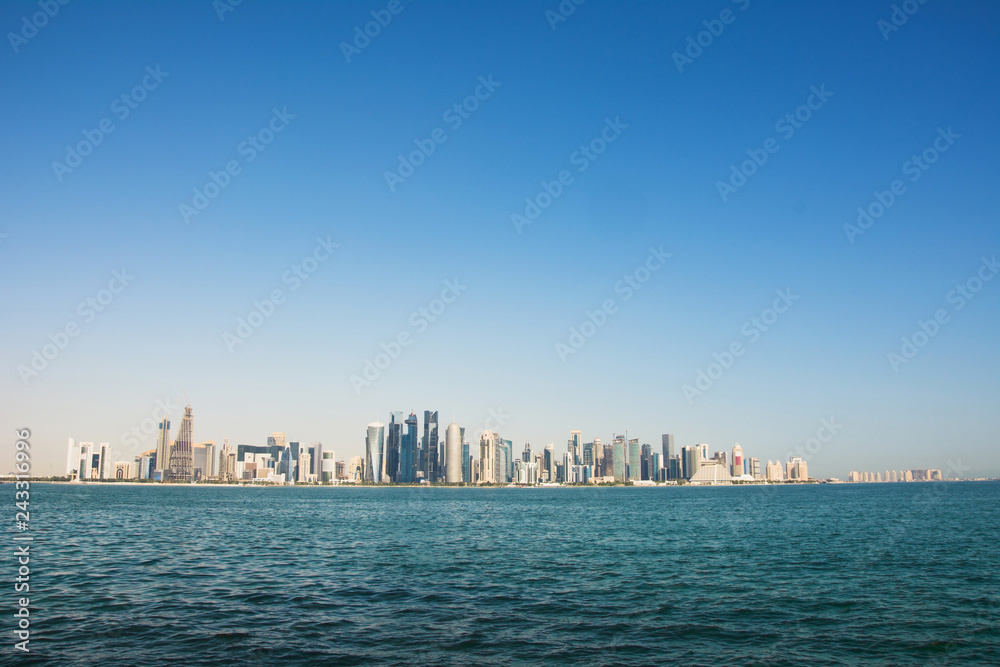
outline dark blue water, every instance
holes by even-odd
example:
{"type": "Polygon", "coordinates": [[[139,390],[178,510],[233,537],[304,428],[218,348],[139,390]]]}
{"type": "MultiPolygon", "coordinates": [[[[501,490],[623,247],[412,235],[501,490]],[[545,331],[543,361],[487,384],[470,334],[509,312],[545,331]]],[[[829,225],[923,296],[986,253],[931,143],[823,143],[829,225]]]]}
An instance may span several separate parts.
{"type": "MultiPolygon", "coordinates": [[[[709,488],[584,488],[528,489],[142,487],[33,485],[31,502],[36,540],[32,574],[33,662],[49,664],[534,664],[788,664],[793,663],[1000,664],[1000,482],[709,488]]],[[[1,654],[10,662],[10,641],[1,654]]]]}

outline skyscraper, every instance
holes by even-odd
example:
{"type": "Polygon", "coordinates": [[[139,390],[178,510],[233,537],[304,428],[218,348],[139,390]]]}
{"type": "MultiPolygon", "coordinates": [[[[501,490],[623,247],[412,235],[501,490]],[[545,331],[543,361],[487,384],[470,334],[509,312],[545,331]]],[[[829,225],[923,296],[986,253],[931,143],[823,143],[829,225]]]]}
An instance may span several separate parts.
{"type": "Polygon", "coordinates": [[[402,418],[402,412],[391,412],[389,425],[387,430],[385,446],[385,467],[387,480],[396,483],[400,482],[400,469],[403,425],[402,418]]]}
{"type": "Polygon", "coordinates": [[[100,443],[98,451],[98,479],[114,479],[114,468],[112,458],[112,453],[110,443],[100,443]]]}
{"type": "Polygon", "coordinates": [[[731,475],[735,478],[744,474],[744,463],[742,447],[737,442],[732,449],[731,475]]]}
{"type": "Polygon", "coordinates": [[[549,443],[544,447],[543,470],[543,481],[552,483],[556,481],[556,464],[554,450],[554,443],[549,443]]]}
{"type": "Polygon", "coordinates": [[[90,479],[94,477],[93,452],[93,442],[82,442],[80,445],[80,459],[78,469],[78,479],[90,479]]]}
{"type": "MultiPolygon", "coordinates": [[[[640,479],[645,480],[656,480],[656,472],[654,469],[653,455],[652,448],[649,444],[643,444],[641,450],[641,458],[642,466],[640,479]]],[[[657,460],[659,457],[657,454],[657,460]]]]}
{"type": "Polygon", "coordinates": [[[572,430],[570,434],[570,438],[567,445],[567,450],[570,456],[570,465],[578,465],[582,456],[582,433],[578,430],[572,430]]]}
{"type": "Polygon", "coordinates": [[[462,481],[462,440],[460,427],[454,421],[448,425],[446,433],[445,462],[445,481],[448,483],[458,483],[462,481]]]}
{"type": "Polygon", "coordinates": [[[628,439],[628,475],[627,479],[631,481],[636,481],[641,479],[642,452],[640,444],[638,439],[628,439]]]}
{"type": "Polygon", "coordinates": [[[80,461],[80,447],[75,442],[74,438],[68,438],[68,446],[66,468],[66,477],[74,477],[77,473],[80,461]]]}
{"type": "Polygon", "coordinates": [[[479,483],[496,483],[496,470],[495,470],[497,455],[497,434],[487,430],[482,433],[480,441],[480,470],[479,483]]]}
{"type": "Polygon", "coordinates": [[[462,448],[463,454],[463,477],[462,481],[467,484],[472,483],[472,459],[470,453],[470,443],[463,440],[462,448]]]}
{"type": "Polygon", "coordinates": [[[502,473],[503,477],[501,481],[508,482],[512,479],[514,452],[513,451],[513,444],[511,440],[501,439],[499,441],[504,453],[504,465],[502,469],[502,473]]]}
{"type": "Polygon", "coordinates": [[[192,457],[193,425],[192,409],[189,403],[185,408],[180,428],[176,439],[170,449],[169,462],[169,480],[174,481],[190,481],[192,473],[192,457]]]}
{"type": "Polygon", "coordinates": [[[684,475],[686,479],[689,479],[697,473],[702,463],[707,458],[702,455],[707,450],[700,445],[681,448],[685,450],[684,463],[684,475]]]}
{"type": "Polygon", "coordinates": [[[424,480],[429,483],[438,482],[439,472],[437,468],[438,458],[438,411],[425,411],[424,416],[424,432],[422,446],[422,458],[421,467],[424,473],[424,480]]]}
{"type": "Polygon", "coordinates": [[[161,472],[160,477],[161,481],[165,481],[168,477],[169,473],[170,432],[170,421],[165,417],[159,424],[156,451],[155,469],[161,472]]]}
{"type": "Polygon", "coordinates": [[[582,444],[582,450],[580,455],[581,465],[594,466],[594,442],[582,444]]]}
{"type": "Polygon", "coordinates": [[[320,449],[318,453],[322,456],[321,460],[319,481],[322,483],[336,483],[336,467],[335,452],[332,450],[324,450],[320,449]]]}
{"type": "Polygon", "coordinates": [[[318,482],[323,483],[323,477],[322,469],[323,465],[323,446],[321,442],[318,442],[310,447],[309,450],[311,458],[311,474],[315,475],[318,482]]]}
{"type": "Polygon", "coordinates": [[[418,444],[417,417],[412,411],[405,421],[406,430],[401,439],[400,456],[400,468],[399,483],[415,483],[419,449],[418,444]]]}
{"type": "Polygon", "coordinates": [[[616,436],[613,441],[612,446],[613,475],[615,482],[622,482],[626,481],[627,467],[626,441],[624,436],[616,436]]]}
{"type": "Polygon", "coordinates": [[[383,481],[383,475],[384,467],[383,460],[384,434],[384,425],[378,421],[368,424],[366,436],[366,452],[364,476],[364,481],[374,483],[379,483],[383,481]]]}
{"type": "Polygon", "coordinates": [[[662,434],[662,458],[666,467],[667,465],[668,475],[667,479],[672,479],[669,473],[669,463],[674,455],[673,450],[674,438],[673,434],[662,434]]]}

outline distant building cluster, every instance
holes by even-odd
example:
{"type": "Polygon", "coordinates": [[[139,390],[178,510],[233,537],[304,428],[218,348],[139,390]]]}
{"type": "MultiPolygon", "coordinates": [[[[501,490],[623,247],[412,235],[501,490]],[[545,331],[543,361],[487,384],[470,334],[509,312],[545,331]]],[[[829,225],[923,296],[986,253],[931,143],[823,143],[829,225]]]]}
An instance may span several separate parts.
{"type": "Polygon", "coordinates": [[[897,482],[932,481],[943,481],[942,471],[938,469],[914,469],[912,470],[886,470],[882,472],[869,472],[851,471],[848,476],[847,482],[864,483],[897,482]]]}
{"type": "MultiPolygon", "coordinates": [[[[627,435],[615,435],[609,444],[597,438],[585,443],[579,430],[571,431],[565,450],[557,454],[553,442],[534,452],[529,442],[517,453],[512,441],[489,429],[480,433],[477,451],[466,438],[466,429],[452,421],[441,439],[437,411],[424,411],[421,431],[416,413],[391,412],[388,425],[373,421],[366,428],[364,456],[350,457],[347,462],[336,461],[334,451],[318,443],[305,447],[278,431],[269,436],[265,445],[239,444],[234,447],[226,440],[220,449],[212,441],[194,443],[192,407],[187,404],[175,439],[170,438],[171,424],[165,417],[159,424],[156,447],[129,460],[113,462],[110,444],[69,440],[66,475],[77,480],[146,480],[162,482],[207,482],[289,484],[384,483],[404,484],[441,483],[542,485],[547,484],[671,484],[718,485],[740,483],[809,482],[807,461],[794,455],[786,464],[769,460],[763,468],[758,458],[746,457],[738,442],[730,451],[709,452],[709,444],[682,446],[675,455],[673,434],[663,434],[660,450],[627,435]]],[[[905,471],[911,476],[925,471],[905,471]]]]}
{"type": "Polygon", "coordinates": [[[347,480],[343,462],[336,463],[334,451],[324,449],[322,443],[302,448],[299,442],[287,442],[285,433],[273,433],[263,446],[240,444],[233,448],[226,440],[220,450],[213,441],[193,443],[193,409],[187,405],[175,440],[170,437],[171,423],[166,417],[159,424],[156,448],[142,453],[131,460],[112,462],[112,449],[107,442],[95,448],[92,442],[77,442],[70,437],[68,444],[66,475],[75,480],[147,480],[163,482],[286,483],[332,483],[347,480]]]}
{"type": "Polygon", "coordinates": [[[352,459],[348,472],[348,481],[370,483],[440,483],[493,484],[590,484],[611,483],[653,484],[662,483],[718,484],[766,482],[803,482],[809,480],[807,462],[800,457],[791,457],[787,464],[768,461],[763,471],[759,459],[745,457],[738,442],[730,452],[714,452],[710,459],[707,444],[682,447],[674,454],[674,435],[664,433],[659,451],[635,438],[616,434],[608,444],[597,438],[584,443],[581,431],[571,431],[564,452],[557,453],[553,442],[534,452],[528,442],[521,452],[515,452],[513,442],[490,430],[484,430],[479,437],[478,454],[465,435],[466,429],[453,422],[447,427],[444,443],[439,438],[438,412],[425,410],[422,435],[417,431],[418,419],[413,412],[404,421],[400,412],[390,413],[389,426],[377,421],[368,425],[365,440],[365,456],[352,459]]]}

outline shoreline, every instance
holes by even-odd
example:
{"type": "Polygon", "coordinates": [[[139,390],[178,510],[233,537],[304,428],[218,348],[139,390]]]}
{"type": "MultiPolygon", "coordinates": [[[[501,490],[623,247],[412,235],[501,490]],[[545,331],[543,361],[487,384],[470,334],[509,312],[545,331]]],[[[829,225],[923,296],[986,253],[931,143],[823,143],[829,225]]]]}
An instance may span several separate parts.
{"type": "MultiPolygon", "coordinates": [[[[218,488],[239,488],[322,489],[339,488],[362,489],[570,489],[601,488],[640,488],[645,489],[668,488],[745,487],[829,486],[936,484],[946,482],[997,482],[999,478],[957,479],[905,482],[853,482],[816,480],[789,482],[722,484],[582,484],[530,485],[503,484],[479,485],[413,484],[363,484],[349,483],[327,484],[210,483],[145,482],[108,480],[104,481],[67,481],[41,478],[26,480],[38,484],[46,484],[90,487],[218,488]]],[[[0,483],[7,483],[5,478],[0,483]]]]}

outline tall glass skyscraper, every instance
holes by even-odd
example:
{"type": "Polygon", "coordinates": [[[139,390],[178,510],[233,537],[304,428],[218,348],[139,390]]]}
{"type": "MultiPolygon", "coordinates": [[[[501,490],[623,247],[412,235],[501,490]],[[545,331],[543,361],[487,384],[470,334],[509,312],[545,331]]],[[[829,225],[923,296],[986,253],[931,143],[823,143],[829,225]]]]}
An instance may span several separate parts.
{"type": "Polygon", "coordinates": [[[642,454],[640,444],[638,439],[630,439],[628,442],[628,480],[633,481],[641,480],[641,466],[642,454]]]}
{"type": "Polygon", "coordinates": [[[462,453],[463,451],[463,476],[462,481],[469,485],[473,481],[472,474],[472,458],[470,452],[470,442],[465,441],[463,436],[462,453]]]}
{"type": "Polygon", "coordinates": [[[421,467],[424,473],[424,480],[430,483],[437,482],[439,477],[438,462],[439,458],[438,433],[438,411],[424,411],[424,431],[421,456],[422,456],[421,467]]]}
{"type": "Polygon", "coordinates": [[[402,412],[390,412],[390,421],[386,435],[385,452],[385,473],[387,481],[396,482],[400,482],[400,467],[403,424],[402,419],[402,412]]]}
{"type": "Polygon", "coordinates": [[[662,434],[662,459],[668,470],[668,475],[667,479],[674,479],[670,476],[669,469],[669,462],[672,460],[674,453],[673,454],[674,438],[673,434],[662,434]]]}
{"type": "Polygon", "coordinates": [[[513,449],[513,444],[511,440],[502,440],[500,441],[505,453],[506,464],[504,468],[505,473],[505,477],[504,481],[511,481],[513,472],[513,460],[514,456],[513,449]]]}
{"type": "Polygon", "coordinates": [[[412,411],[405,421],[406,430],[401,439],[400,456],[400,464],[399,483],[416,483],[416,472],[418,464],[418,444],[417,417],[412,411]]]}
{"type": "Polygon", "coordinates": [[[580,464],[582,453],[582,435],[581,431],[573,430],[570,435],[570,438],[567,444],[567,450],[570,455],[570,465],[576,465],[580,464]]]}
{"type": "Polygon", "coordinates": [[[626,442],[624,436],[616,436],[613,442],[612,461],[613,459],[613,475],[616,482],[625,482],[627,473],[627,463],[626,442]]]}
{"type": "Polygon", "coordinates": [[[384,435],[384,425],[378,421],[368,424],[366,438],[366,453],[364,477],[365,482],[379,483],[383,481],[384,466],[383,459],[384,435]]]}
{"type": "MultiPolygon", "coordinates": [[[[159,424],[156,453],[155,469],[161,471],[161,481],[165,481],[168,477],[169,469],[170,433],[170,421],[165,417],[159,424]]],[[[81,474],[80,479],[86,478],[81,474]]]]}

